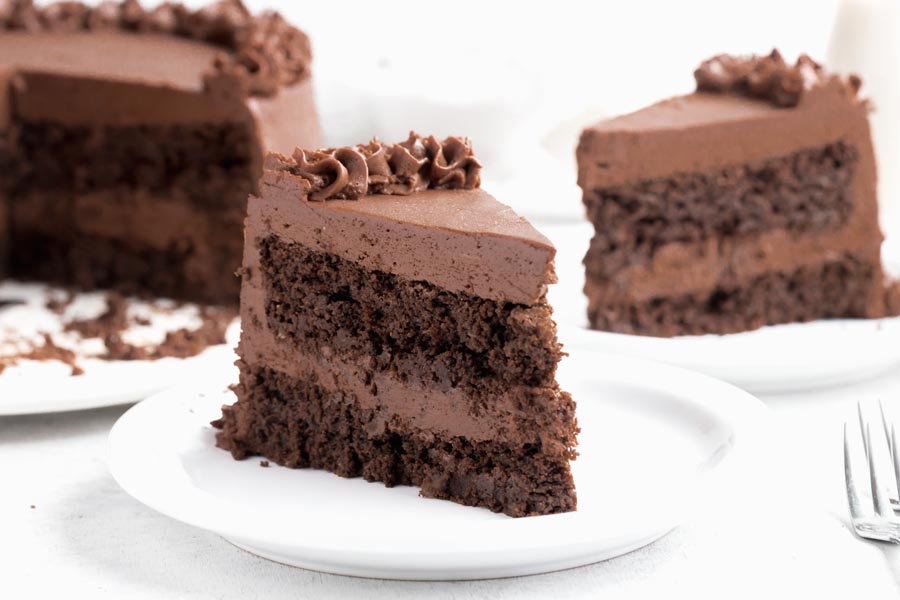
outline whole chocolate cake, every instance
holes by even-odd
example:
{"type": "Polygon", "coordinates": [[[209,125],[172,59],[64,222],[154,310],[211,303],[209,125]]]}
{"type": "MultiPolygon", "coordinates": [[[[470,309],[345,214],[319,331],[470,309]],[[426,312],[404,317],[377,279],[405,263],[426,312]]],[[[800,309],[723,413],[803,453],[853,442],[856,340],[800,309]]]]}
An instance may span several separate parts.
{"type": "Polygon", "coordinates": [[[320,143],[310,79],[310,49],[307,37],[275,13],[252,16],[239,0],[225,0],[196,11],[168,2],[149,11],[134,0],[87,6],[77,2],[61,2],[38,9],[28,0],[0,0],[0,275],[49,281],[84,288],[110,287],[124,292],[210,302],[235,303],[240,283],[233,274],[240,264],[243,218],[248,194],[255,191],[265,149],[289,151],[298,140],[306,144],[320,143]]]}
{"type": "Polygon", "coordinates": [[[658,336],[736,332],[773,324],[829,318],[875,318],[898,313],[895,290],[885,282],[880,259],[881,235],[877,219],[876,172],[869,132],[867,103],[858,97],[859,78],[834,76],[804,55],[792,66],[775,51],[764,57],[719,56],[707,61],[695,72],[697,91],[595,125],[583,131],[578,148],[579,182],[595,234],[585,259],[589,325],[600,330],[658,336]]]}
{"type": "Polygon", "coordinates": [[[296,150],[292,157],[268,154],[257,197],[249,199],[241,298],[240,383],[235,387],[236,403],[223,409],[217,443],[238,458],[258,454],[283,466],[327,469],[342,476],[421,487],[421,494],[520,516],[575,510],[576,496],[568,462],[575,458],[575,403],[554,381],[561,352],[546,295],[547,285],[555,282],[553,245],[529,224],[480,188],[480,166],[466,140],[411,136],[404,143],[363,145],[315,152],[296,150]]]}

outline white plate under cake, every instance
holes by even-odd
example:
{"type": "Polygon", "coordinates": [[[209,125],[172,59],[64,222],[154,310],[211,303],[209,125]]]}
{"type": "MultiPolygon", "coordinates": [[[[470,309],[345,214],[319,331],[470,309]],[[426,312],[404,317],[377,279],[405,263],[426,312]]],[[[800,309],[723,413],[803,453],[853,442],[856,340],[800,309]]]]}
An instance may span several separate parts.
{"type": "Polygon", "coordinates": [[[242,548],[273,560],[310,569],[355,576],[412,579],[469,579],[526,575],[574,567],[617,556],[658,539],[695,510],[703,511],[703,497],[718,498],[755,458],[765,433],[766,409],[752,396],[718,380],[666,365],[580,351],[560,363],[559,384],[571,392],[578,404],[580,456],[571,466],[578,491],[578,510],[554,515],[516,518],[437,499],[421,498],[417,487],[387,487],[358,478],[348,479],[320,470],[283,468],[260,457],[238,462],[213,445],[216,431],[208,422],[220,414],[220,404],[234,401],[226,380],[206,382],[202,387],[172,389],[136,405],[119,420],[110,434],[108,462],[114,478],[126,491],[145,504],[173,518],[219,534],[242,548]]]}

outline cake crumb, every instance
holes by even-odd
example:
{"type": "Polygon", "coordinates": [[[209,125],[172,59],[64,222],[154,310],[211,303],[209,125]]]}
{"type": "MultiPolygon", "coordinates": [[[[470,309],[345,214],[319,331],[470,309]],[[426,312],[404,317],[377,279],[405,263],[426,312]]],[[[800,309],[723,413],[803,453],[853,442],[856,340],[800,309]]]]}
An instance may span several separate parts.
{"type": "Polygon", "coordinates": [[[84,371],[77,363],[77,357],[75,353],[68,349],[56,345],[53,340],[50,333],[41,333],[44,343],[42,346],[34,347],[27,351],[12,355],[4,356],[0,356],[0,374],[7,368],[18,364],[19,360],[33,360],[37,361],[56,360],[66,364],[71,370],[71,376],[83,375],[84,371]]]}
{"type": "Polygon", "coordinates": [[[107,310],[97,318],[71,322],[65,325],[65,331],[73,331],[85,337],[97,337],[105,343],[106,351],[99,357],[108,360],[154,360],[167,357],[184,358],[194,356],[210,346],[225,343],[225,335],[228,325],[237,315],[236,310],[229,308],[206,306],[200,308],[201,326],[196,329],[183,328],[168,332],[162,342],[154,346],[138,346],[124,341],[121,336],[131,324],[149,325],[150,321],[144,317],[128,318],[129,301],[121,294],[107,293],[107,310]]]}
{"type": "Polygon", "coordinates": [[[268,468],[270,465],[270,464],[268,460],[261,460],[260,462],[260,466],[264,468],[268,468]]]}
{"type": "MultiPolygon", "coordinates": [[[[71,320],[63,323],[63,332],[73,333],[83,339],[96,338],[103,342],[105,349],[102,353],[90,357],[106,360],[155,360],[168,357],[185,358],[195,356],[210,346],[226,343],[226,331],[229,325],[238,315],[235,307],[199,306],[200,327],[194,329],[182,328],[168,332],[159,344],[142,346],[129,343],[123,339],[123,334],[134,324],[145,326],[153,323],[146,316],[129,316],[130,300],[118,292],[107,292],[106,299],[107,308],[97,317],[71,320]]],[[[84,370],[78,363],[80,357],[74,351],[57,345],[49,332],[38,332],[44,343],[40,347],[31,342],[22,344],[27,348],[15,354],[0,356],[0,373],[24,360],[59,360],[70,367],[72,376],[84,375],[84,370]]],[[[65,296],[48,299],[45,303],[46,308],[59,315],[64,314],[67,307],[73,303],[75,296],[73,292],[67,291],[65,296]]],[[[3,299],[0,303],[17,303],[3,299]]]]}

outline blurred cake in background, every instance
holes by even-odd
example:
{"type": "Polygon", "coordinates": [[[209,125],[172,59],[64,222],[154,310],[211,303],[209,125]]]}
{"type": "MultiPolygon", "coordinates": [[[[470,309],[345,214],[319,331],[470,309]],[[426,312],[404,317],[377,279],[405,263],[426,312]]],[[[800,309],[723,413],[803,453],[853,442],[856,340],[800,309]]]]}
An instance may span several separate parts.
{"type": "Polygon", "coordinates": [[[171,2],[146,10],[137,1],[105,2],[93,7],[70,1],[37,8],[28,0],[0,1],[0,261],[0,271],[20,280],[43,280],[84,289],[113,288],[122,292],[216,303],[237,303],[239,283],[233,272],[240,266],[243,221],[248,193],[255,192],[265,150],[289,151],[296,142],[317,146],[320,137],[310,78],[311,53],[307,36],[273,12],[254,16],[237,0],[225,0],[195,11],[171,2]]]}
{"type": "Polygon", "coordinates": [[[900,235],[900,171],[897,167],[900,162],[900,3],[895,0],[841,0],[830,39],[826,64],[832,69],[860,74],[865,83],[864,93],[873,102],[875,110],[870,118],[875,155],[879,170],[878,187],[881,223],[889,240],[900,235]]]}
{"type": "Polygon", "coordinates": [[[697,91],[586,128],[576,152],[584,204],[596,231],[585,259],[589,325],[599,330],[656,336],[737,332],[774,324],[829,318],[875,318],[897,313],[895,289],[886,283],[881,264],[875,167],[868,125],[869,105],[857,95],[860,79],[829,74],[805,55],[791,66],[775,50],[769,56],[735,57],[724,55],[705,61],[695,73],[697,91]]]}
{"type": "Polygon", "coordinates": [[[258,454],[284,466],[326,469],[342,476],[421,487],[421,494],[518,516],[574,511],[575,489],[568,462],[575,458],[575,403],[554,379],[562,355],[546,294],[548,285],[556,282],[553,245],[524,219],[480,188],[480,167],[467,140],[451,137],[443,141],[413,135],[393,146],[378,142],[323,151],[296,150],[292,157],[269,154],[257,197],[249,200],[241,298],[240,382],[235,389],[237,403],[224,408],[217,443],[238,458],[258,454]]]}

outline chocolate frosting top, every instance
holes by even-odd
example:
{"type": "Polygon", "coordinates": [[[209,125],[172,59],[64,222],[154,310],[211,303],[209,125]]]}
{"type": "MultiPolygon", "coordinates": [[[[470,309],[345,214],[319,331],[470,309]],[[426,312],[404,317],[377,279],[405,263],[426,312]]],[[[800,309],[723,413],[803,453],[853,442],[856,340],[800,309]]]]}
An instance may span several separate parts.
{"type": "Polygon", "coordinates": [[[311,50],[308,36],[289,24],[275,11],[253,16],[240,0],[220,0],[200,9],[192,10],[177,2],[165,2],[152,9],[144,9],[137,0],[105,1],[94,7],[73,1],[59,2],[42,7],[35,6],[32,0],[0,0],[0,31],[49,32],[87,32],[112,29],[138,33],[159,33],[199,41],[221,48],[223,52],[217,54],[207,75],[211,78],[221,74],[235,76],[249,95],[273,96],[281,86],[293,85],[307,78],[310,70],[311,50]]]}
{"type": "Polygon", "coordinates": [[[296,148],[291,158],[274,152],[267,155],[264,167],[266,171],[285,171],[300,177],[309,184],[308,200],[358,199],[369,194],[407,195],[426,189],[473,189],[479,187],[481,165],[475,157],[469,139],[450,136],[440,143],[433,135],[424,138],[411,131],[407,140],[389,146],[375,139],[367,144],[313,151],[296,148]]]}
{"type": "Polygon", "coordinates": [[[734,93],[748,97],[764,100],[777,107],[793,107],[798,105],[806,92],[813,88],[830,84],[836,84],[843,87],[850,98],[855,98],[861,86],[861,79],[855,75],[843,77],[826,72],[822,66],[803,53],[793,65],[788,64],[777,50],[773,50],[768,56],[735,56],[723,54],[704,61],[694,73],[698,91],[725,93],[734,93]]]}

